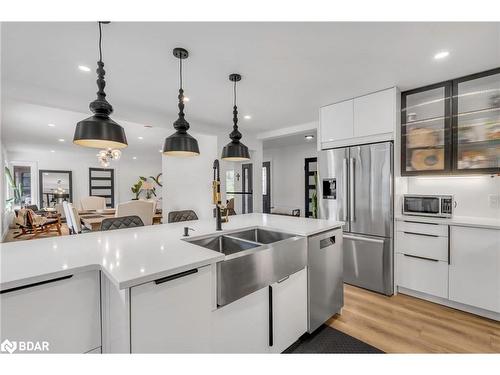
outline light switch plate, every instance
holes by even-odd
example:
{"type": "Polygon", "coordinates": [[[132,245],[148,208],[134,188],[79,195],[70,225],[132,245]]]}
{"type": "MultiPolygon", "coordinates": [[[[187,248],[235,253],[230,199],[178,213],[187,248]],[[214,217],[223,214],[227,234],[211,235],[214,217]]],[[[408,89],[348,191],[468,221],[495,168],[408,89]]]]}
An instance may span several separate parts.
{"type": "Polygon", "coordinates": [[[500,195],[496,194],[489,194],[488,197],[489,207],[495,209],[499,209],[500,207],[500,195]]]}

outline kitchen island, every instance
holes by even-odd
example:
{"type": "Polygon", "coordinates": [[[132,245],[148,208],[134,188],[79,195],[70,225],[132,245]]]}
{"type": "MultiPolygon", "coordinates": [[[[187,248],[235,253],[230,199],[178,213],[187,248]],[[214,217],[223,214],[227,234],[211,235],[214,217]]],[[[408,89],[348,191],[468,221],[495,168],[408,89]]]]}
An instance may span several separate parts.
{"type": "MultiPolygon", "coordinates": [[[[275,294],[269,285],[223,307],[217,305],[217,263],[224,262],[226,255],[183,240],[183,229],[186,225],[194,229],[192,239],[215,234],[215,220],[192,221],[15,243],[2,244],[0,259],[1,264],[0,287],[2,302],[2,340],[49,340],[52,352],[256,352],[281,351],[291,340],[295,340],[307,330],[307,267],[276,282],[275,294]],[[293,331],[298,337],[287,337],[280,342],[280,330],[283,337],[293,331]],[[289,320],[278,319],[277,315],[292,316],[289,320]],[[278,302],[282,297],[283,303],[272,302],[271,293],[278,302]],[[295,329],[288,329],[287,324],[292,324],[295,329]]],[[[308,238],[329,231],[337,231],[337,245],[341,246],[341,222],[260,214],[231,216],[230,222],[223,225],[223,233],[250,228],[261,228],[289,233],[303,238],[304,247],[308,238]]]]}

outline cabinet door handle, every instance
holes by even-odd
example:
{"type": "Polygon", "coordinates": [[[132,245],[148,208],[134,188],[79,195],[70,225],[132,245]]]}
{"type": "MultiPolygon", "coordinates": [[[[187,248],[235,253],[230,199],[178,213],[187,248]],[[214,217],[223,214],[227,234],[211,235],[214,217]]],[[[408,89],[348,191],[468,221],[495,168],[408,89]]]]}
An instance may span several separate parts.
{"type": "Polygon", "coordinates": [[[440,261],[439,260],[425,257],[418,256],[407,254],[403,254],[404,256],[414,258],[425,260],[436,262],[440,261]]]}
{"type": "Polygon", "coordinates": [[[438,235],[430,234],[426,234],[422,233],[412,232],[405,231],[402,233],[413,235],[423,236],[430,237],[439,237],[438,235]]]}
{"type": "Polygon", "coordinates": [[[272,347],[273,345],[273,291],[272,286],[269,286],[268,288],[269,294],[268,292],[269,298],[269,346],[272,347]]]}
{"type": "Polygon", "coordinates": [[[13,288],[7,289],[0,291],[0,294],[3,294],[33,287],[41,285],[55,282],[71,278],[74,275],[69,275],[65,276],[53,279],[43,281],[13,288]]]}
{"type": "Polygon", "coordinates": [[[281,283],[287,280],[288,278],[289,280],[290,275],[287,276],[279,280],[278,283],[281,283]]]}
{"type": "Polygon", "coordinates": [[[451,265],[451,230],[449,225],[448,227],[448,242],[447,240],[448,248],[448,265],[451,265]]]}
{"type": "Polygon", "coordinates": [[[193,269],[186,271],[175,274],[162,278],[158,279],[154,281],[156,285],[160,284],[180,278],[193,274],[198,272],[198,269],[193,269]]]}
{"type": "Polygon", "coordinates": [[[437,223],[425,222],[415,221],[407,220],[403,220],[403,222],[412,223],[422,224],[429,225],[440,225],[437,223]]]}

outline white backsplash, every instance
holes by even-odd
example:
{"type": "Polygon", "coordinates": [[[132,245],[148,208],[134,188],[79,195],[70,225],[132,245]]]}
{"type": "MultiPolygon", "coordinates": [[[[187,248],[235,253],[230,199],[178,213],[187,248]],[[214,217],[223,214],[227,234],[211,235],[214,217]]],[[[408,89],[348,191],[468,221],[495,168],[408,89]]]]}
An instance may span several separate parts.
{"type": "MultiPolygon", "coordinates": [[[[482,176],[461,176],[439,177],[429,177],[425,176],[415,177],[400,177],[395,180],[400,192],[405,192],[411,194],[450,194],[454,195],[457,205],[454,212],[454,216],[466,216],[490,218],[498,218],[500,221],[500,209],[491,207],[490,208],[489,195],[500,195],[500,176],[480,175],[482,176]]],[[[401,207],[399,203],[395,207],[401,207]]]]}

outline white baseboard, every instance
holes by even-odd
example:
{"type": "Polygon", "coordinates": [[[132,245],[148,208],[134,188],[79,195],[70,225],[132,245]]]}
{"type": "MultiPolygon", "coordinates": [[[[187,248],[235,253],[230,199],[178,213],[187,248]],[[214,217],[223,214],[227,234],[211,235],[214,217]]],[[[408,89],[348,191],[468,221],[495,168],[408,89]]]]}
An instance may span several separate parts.
{"type": "Polygon", "coordinates": [[[495,312],[456,302],[443,298],[434,296],[424,293],[408,289],[398,286],[395,290],[402,294],[410,295],[410,296],[426,300],[452,308],[470,313],[491,319],[493,320],[500,321],[500,313],[495,312]]]}

